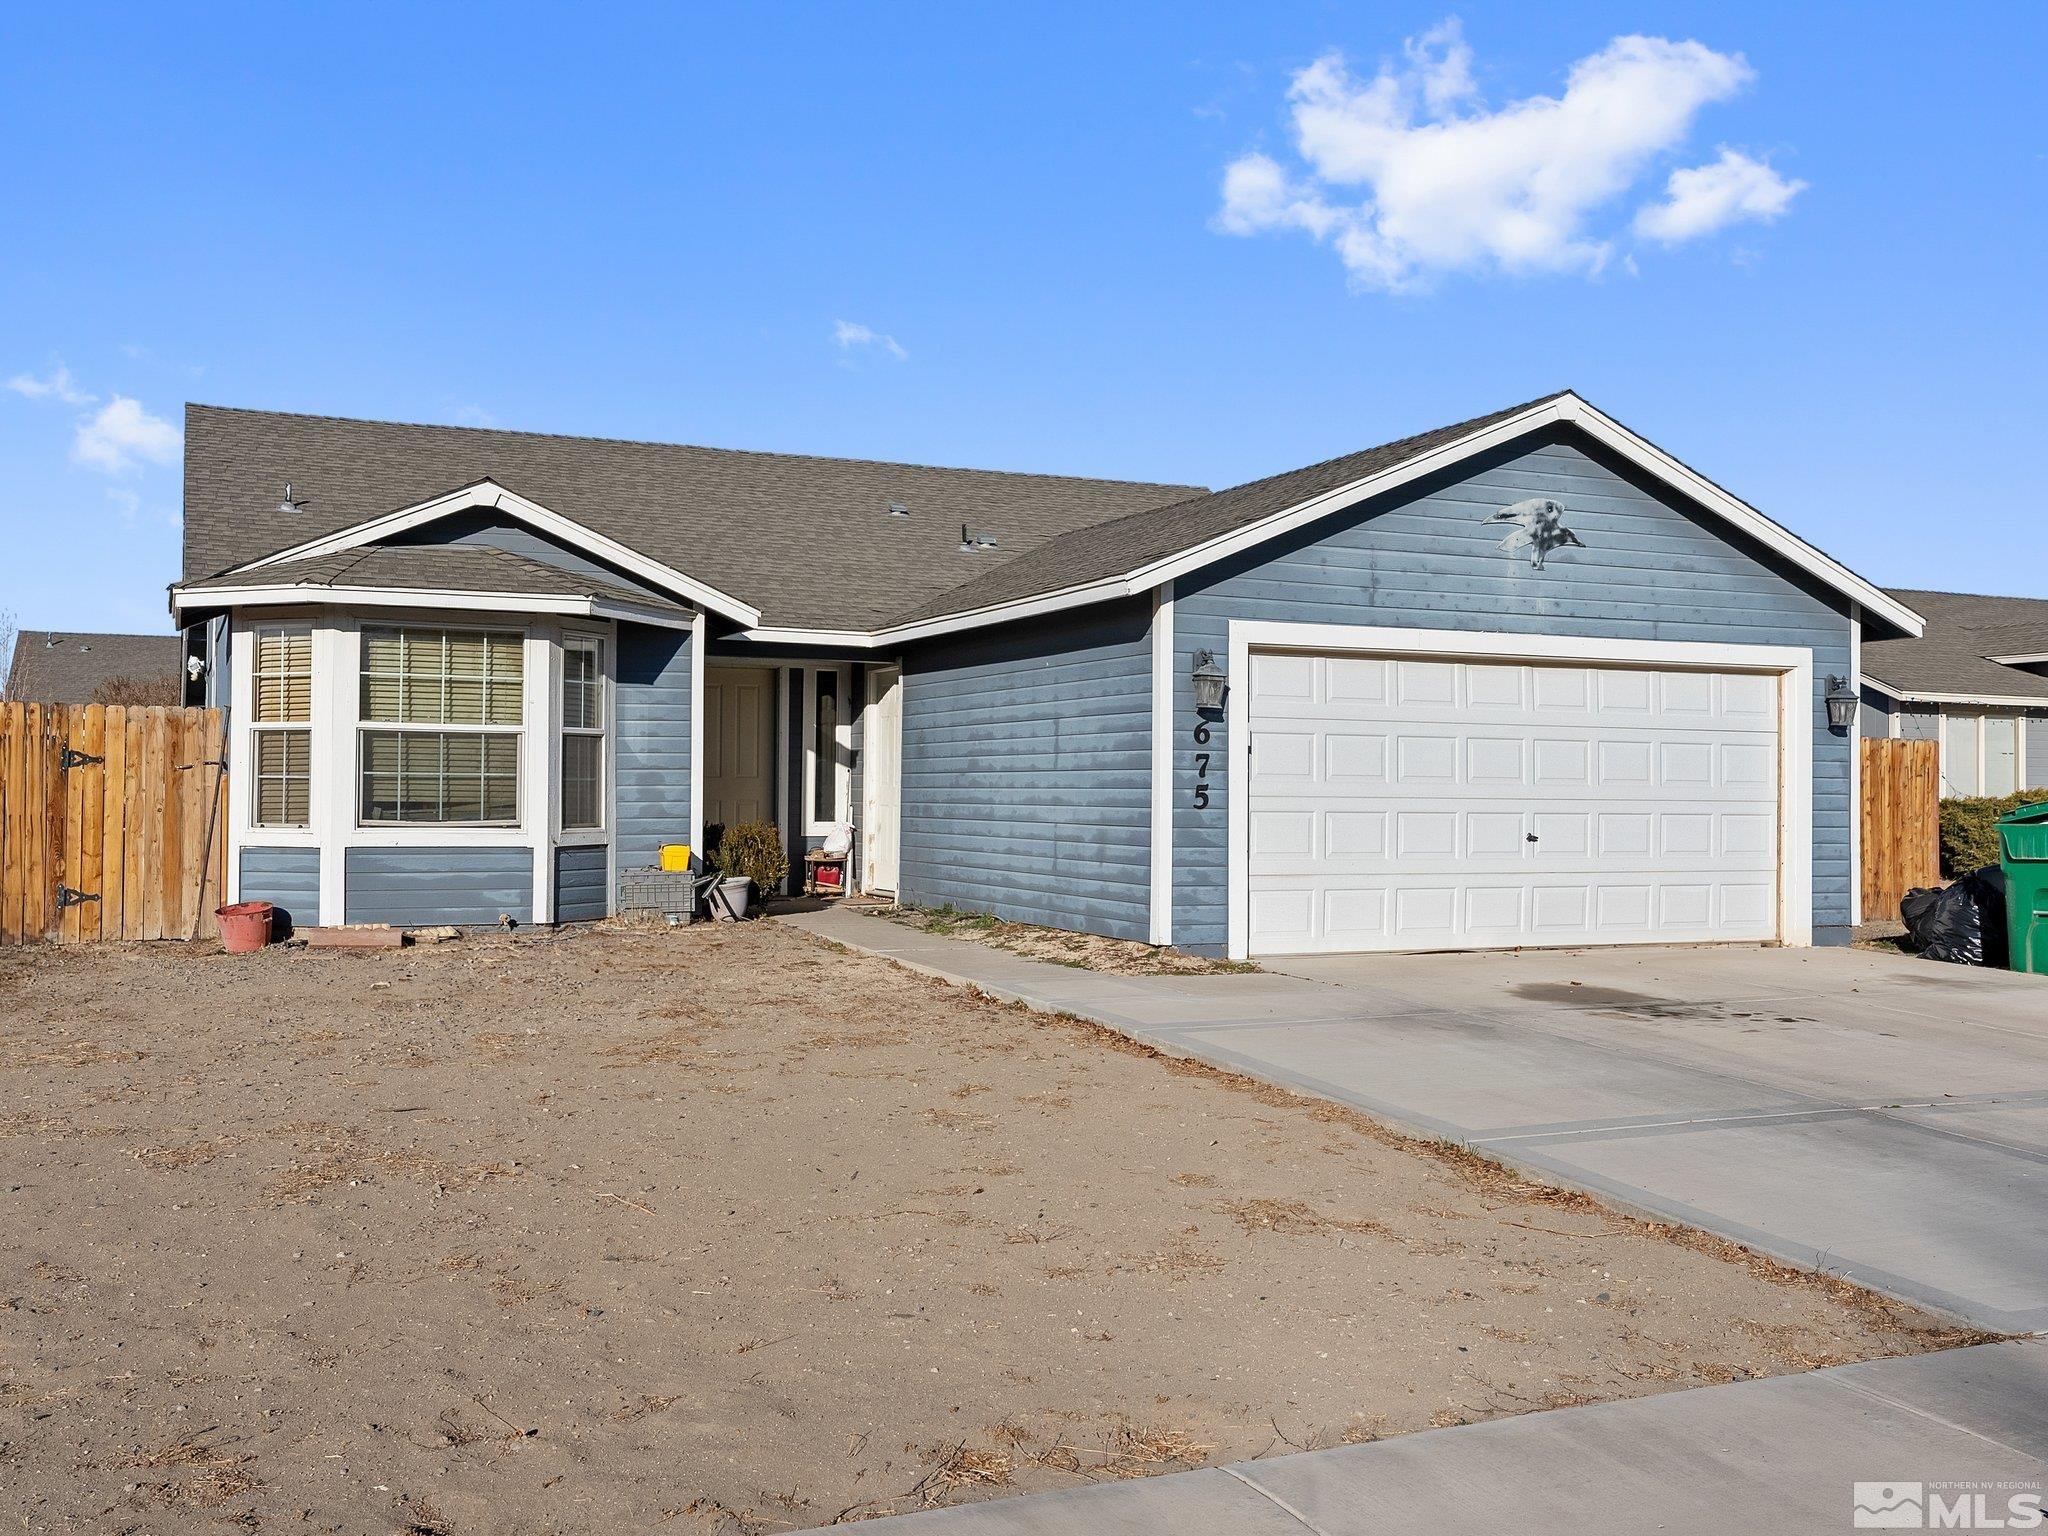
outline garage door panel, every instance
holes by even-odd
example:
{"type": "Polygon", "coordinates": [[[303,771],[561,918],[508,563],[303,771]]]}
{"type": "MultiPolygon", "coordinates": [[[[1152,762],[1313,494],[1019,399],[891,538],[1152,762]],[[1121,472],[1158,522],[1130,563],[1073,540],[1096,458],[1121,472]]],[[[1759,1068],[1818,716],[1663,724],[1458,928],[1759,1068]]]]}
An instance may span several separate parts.
{"type": "Polygon", "coordinates": [[[1328,811],[1323,814],[1325,856],[1329,861],[1353,863],[1360,860],[1382,860],[1387,853],[1389,811],[1328,811]]]}
{"type": "Polygon", "coordinates": [[[1316,702],[1315,684],[1321,664],[1318,659],[1299,655],[1257,653],[1251,657],[1251,682],[1254,693],[1269,706],[1279,706],[1290,700],[1306,703],[1316,702]]]}
{"type": "Polygon", "coordinates": [[[1285,668],[1251,664],[1248,905],[1252,949],[1269,953],[1354,949],[1773,938],[1778,914],[1777,679],[1764,675],[1287,655],[1285,668]]]}
{"type": "Polygon", "coordinates": [[[1324,668],[1325,686],[1324,701],[1334,704],[1384,705],[1390,699],[1390,663],[1382,658],[1329,658],[1324,668]]]}
{"type": "Polygon", "coordinates": [[[1451,663],[1412,661],[1402,661],[1395,664],[1395,703],[1402,706],[1429,705],[1455,706],[1460,702],[1458,690],[1458,666],[1451,663]]]}
{"type": "Polygon", "coordinates": [[[1389,737],[1383,733],[1358,732],[1337,728],[1326,732],[1323,757],[1325,779],[1332,783],[1347,782],[1354,787],[1388,782],[1389,737]]]}

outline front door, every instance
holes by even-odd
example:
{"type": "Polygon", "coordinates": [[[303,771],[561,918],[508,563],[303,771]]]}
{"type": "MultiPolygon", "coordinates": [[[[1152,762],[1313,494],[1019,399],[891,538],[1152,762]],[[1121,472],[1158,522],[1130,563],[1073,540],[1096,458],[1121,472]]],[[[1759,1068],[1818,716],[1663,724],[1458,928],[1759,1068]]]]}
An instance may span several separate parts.
{"type": "Polygon", "coordinates": [[[705,672],[704,719],[706,734],[703,756],[705,779],[704,825],[734,826],[751,822],[778,823],[775,805],[775,674],[772,668],[711,665],[705,672]]]}
{"type": "Polygon", "coordinates": [[[901,780],[901,678],[897,668],[876,668],[869,673],[869,716],[865,742],[863,884],[867,891],[895,896],[898,891],[900,784],[901,780]]]}

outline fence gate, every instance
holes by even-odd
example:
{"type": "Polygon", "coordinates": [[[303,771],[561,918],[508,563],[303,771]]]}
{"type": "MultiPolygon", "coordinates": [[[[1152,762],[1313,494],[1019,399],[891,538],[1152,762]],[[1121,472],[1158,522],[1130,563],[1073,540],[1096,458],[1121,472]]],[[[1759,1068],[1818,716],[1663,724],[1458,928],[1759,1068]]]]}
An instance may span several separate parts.
{"type": "Polygon", "coordinates": [[[212,937],[225,854],[225,747],[220,710],[133,706],[0,704],[0,944],[212,937]]]}
{"type": "Polygon", "coordinates": [[[1898,740],[1867,738],[1861,741],[1861,810],[1862,912],[1866,921],[1898,920],[1900,899],[1911,888],[1939,885],[1939,745],[1931,740],[1898,740]]]}

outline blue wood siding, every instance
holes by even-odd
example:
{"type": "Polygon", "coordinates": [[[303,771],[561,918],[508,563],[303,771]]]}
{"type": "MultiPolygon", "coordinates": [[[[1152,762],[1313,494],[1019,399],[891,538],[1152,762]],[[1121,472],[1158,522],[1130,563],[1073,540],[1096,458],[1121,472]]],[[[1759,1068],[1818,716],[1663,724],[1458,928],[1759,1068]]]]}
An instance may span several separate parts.
{"type": "Polygon", "coordinates": [[[295,926],[316,926],[319,921],[320,850],[316,847],[244,847],[240,855],[240,901],[270,901],[276,909],[273,932],[281,937],[295,926]]]}
{"type": "Polygon", "coordinates": [[[901,897],[912,904],[992,911],[1008,919],[1143,940],[1149,923],[1150,689],[1149,599],[1140,598],[925,644],[903,657],[901,897]]]}
{"type": "Polygon", "coordinates": [[[615,715],[617,865],[620,870],[654,867],[660,844],[690,840],[691,642],[690,632],[622,622],[619,626],[615,715]]]}
{"type": "Polygon", "coordinates": [[[448,847],[352,847],[345,854],[345,921],[352,923],[387,923],[402,926],[497,924],[501,915],[509,915],[522,925],[532,921],[533,850],[526,847],[448,847]]]}
{"type": "Polygon", "coordinates": [[[1813,651],[1814,915],[1817,942],[1845,942],[1850,909],[1849,798],[1851,738],[1828,730],[1822,699],[1828,674],[1848,674],[1850,630],[1846,601],[1577,435],[1564,431],[1525,440],[1438,478],[1342,513],[1180,580],[1175,613],[1175,943],[1201,952],[1220,952],[1227,940],[1226,810],[1234,751],[1220,720],[1213,727],[1209,806],[1194,808],[1195,744],[1190,672],[1196,647],[1228,657],[1228,622],[1240,619],[1803,647],[1813,651]],[[1498,548],[1505,528],[1482,525],[1489,513],[1535,494],[1560,500],[1585,547],[1560,550],[1542,571],[1498,548]]]}
{"type": "Polygon", "coordinates": [[[611,906],[608,879],[609,849],[603,845],[563,846],[555,850],[555,917],[558,922],[596,919],[608,915],[611,906]]]}

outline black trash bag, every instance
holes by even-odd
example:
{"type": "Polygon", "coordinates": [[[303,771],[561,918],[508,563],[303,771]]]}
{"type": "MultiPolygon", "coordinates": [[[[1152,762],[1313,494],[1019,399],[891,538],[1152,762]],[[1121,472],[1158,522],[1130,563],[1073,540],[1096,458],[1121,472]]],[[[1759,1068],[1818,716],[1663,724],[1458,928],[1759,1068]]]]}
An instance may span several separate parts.
{"type": "Polygon", "coordinates": [[[2003,870],[1994,864],[1973,872],[1940,890],[1915,889],[1901,901],[1901,916],[1911,938],[1925,958],[1964,965],[2003,967],[2008,963],[2003,870]]]}

